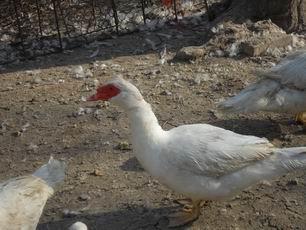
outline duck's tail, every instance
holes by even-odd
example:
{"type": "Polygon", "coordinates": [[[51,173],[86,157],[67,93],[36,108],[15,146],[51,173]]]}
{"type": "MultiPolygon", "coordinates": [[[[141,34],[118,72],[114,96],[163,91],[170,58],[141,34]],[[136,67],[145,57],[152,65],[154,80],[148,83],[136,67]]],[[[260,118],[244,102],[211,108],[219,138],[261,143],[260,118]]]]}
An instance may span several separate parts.
{"type": "Polygon", "coordinates": [[[294,170],[306,167],[306,147],[294,147],[290,148],[285,148],[279,149],[275,152],[278,154],[276,154],[277,158],[275,159],[279,164],[285,170],[289,172],[294,170]]]}
{"type": "Polygon", "coordinates": [[[42,166],[37,170],[33,173],[33,175],[42,179],[51,187],[53,188],[58,184],[64,180],[65,176],[66,166],[65,162],[57,160],[56,160],[51,156],[47,164],[46,164],[42,166]]]}
{"type": "Polygon", "coordinates": [[[254,176],[256,178],[269,180],[274,178],[296,170],[306,168],[306,147],[294,147],[290,148],[276,148],[271,156],[267,159],[265,159],[250,167],[249,170],[254,176]]]}
{"type": "Polygon", "coordinates": [[[306,147],[296,147],[292,148],[286,148],[280,149],[276,148],[271,156],[258,162],[226,176],[223,178],[224,186],[224,192],[229,187],[234,189],[230,190],[228,196],[231,197],[238,193],[238,192],[251,186],[261,181],[266,180],[271,180],[286,174],[292,171],[306,168],[306,147]]]}

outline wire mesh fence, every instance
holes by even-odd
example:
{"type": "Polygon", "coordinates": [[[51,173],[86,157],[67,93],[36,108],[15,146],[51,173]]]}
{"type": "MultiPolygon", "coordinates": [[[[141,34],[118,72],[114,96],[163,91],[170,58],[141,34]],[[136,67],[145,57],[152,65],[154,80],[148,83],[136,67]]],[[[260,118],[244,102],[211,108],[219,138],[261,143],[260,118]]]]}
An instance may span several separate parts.
{"type": "Polygon", "coordinates": [[[203,0],[172,0],[172,7],[163,7],[161,0],[132,0],[128,1],[124,0],[0,0],[0,64],[7,63],[26,58],[30,58],[47,54],[75,47],[98,38],[101,39],[109,37],[113,33],[124,33],[137,30],[144,26],[151,29],[161,26],[169,19],[176,19],[180,16],[184,16],[183,12],[190,11],[199,11],[205,5],[203,0]]]}

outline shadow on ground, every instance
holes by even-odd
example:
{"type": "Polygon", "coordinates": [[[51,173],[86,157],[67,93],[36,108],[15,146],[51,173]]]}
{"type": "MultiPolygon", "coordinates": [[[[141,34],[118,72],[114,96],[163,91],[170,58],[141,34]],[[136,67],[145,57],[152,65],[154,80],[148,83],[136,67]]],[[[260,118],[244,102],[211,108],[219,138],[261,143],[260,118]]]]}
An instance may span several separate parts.
{"type": "MultiPolygon", "coordinates": [[[[175,211],[175,207],[167,207],[161,208],[151,209],[141,206],[132,206],[119,211],[107,212],[103,213],[91,214],[78,215],[77,217],[67,218],[57,221],[48,222],[40,224],[37,229],[40,230],[67,230],[70,225],[78,221],[80,221],[86,224],[90,230],[116,230],[127,229],[131,230],[146,229],[168,229],[167,227],[168,221],[166,216],[171,212],[175,211]]],[[[175,228],[181,230],[188,228],[186,227],[175,228]]]]}
{"type": "Polygon", "coordinates": [[[168,51],[175,52],[184,46],[199,45],[203,45],[208,39],[208,31],[209,25],[205,16],[203,16],[203,21],[202,25],[184,24],[167,25],[163,28],[153,31],[141,31],[116,37],[102,41],[95,44],[83,44],[83,47],[77,48],[59,53],[51,54],[46,56],[33,58],[33,59],[17,64],[12,64],[4,65],[5,69],[1,73],[7,73],[19,71],[50,68],[52,67],[70,65],[79,65],[91,63],[95,61],[104,61],[119,57],[144,55],[149,54],[157,54],[164,46],[166,43],[168,51]],[[99,47],[99,51],[97,56],[91,58],[90,56],[97,51],[97,47],[99,47]]]}
{"type": "Polygon", "coordinates": [[[125,171],[140,172],[144,171],[144,170],[141,166],[136,157],[133,157],[129,159],[123,163],[120,167],[121,170],[125,171]]]}

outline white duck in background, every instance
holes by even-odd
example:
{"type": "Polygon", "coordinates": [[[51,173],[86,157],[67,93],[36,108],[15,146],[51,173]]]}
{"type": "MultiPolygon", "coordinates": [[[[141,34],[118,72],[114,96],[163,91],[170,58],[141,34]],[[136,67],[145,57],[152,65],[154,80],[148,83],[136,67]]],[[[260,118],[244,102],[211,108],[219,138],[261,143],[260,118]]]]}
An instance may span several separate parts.
{"type": "Polygon", "coordinates": [[[31,175],[27,176],[23,176],[11,179],[0,184],[0,230],[35,230],[38,223],[44,207],[48,198],[53,194],[54,190],[53,190],[56,185],[64,180],[66,167],[64,162],[56,160],[51,157],[48,163],[41,167],[31,175]]]}
{"type": "Polygon", "coordinates": [[[123,108],[128,114],[131,125],[132,135],[132,142],[135,155],[145,170],[162,183],[177,192],[183,194],[192,200],[192,206],[186,207],[180,212],[169,217],[169,227],[180,226],[197,219],[200,213],[200,202],[206,200],[219,200],[231,197],[240,191],[262,180],[267,180],[297,169],[306,167],[306,147],[288,148],[281,149],[273,146],[267,139],[253,136],[241,135],[221,128],[206,124],[193,124],[180,126],[167,131],[163,130],[159,124],[149,104],[145,101],[137,88],[127,81],[121,78],[116,78],[97,88],[96,94],[88,98],[87,101],[107,100],[116,104],[123,108]]]}
{"type": "Polygon", "coordinates": [[[78,221],[79,222],[76,222],[69,227],[68,230],[88,230],[87,225],[83,223],[78,221]]]}
{"type": "Polygon", "coordinates": [[[282,113],[297,113],[296,120],[306,125],[306,51],[300,51],[286,57],[280,63],[266,71],[257,74],[261,79],[257,82],[249,86],[237,95],[219,104],[219,109],[225,112],[236,113],[248,113],[260,111],[268,111],[282,113]]]}

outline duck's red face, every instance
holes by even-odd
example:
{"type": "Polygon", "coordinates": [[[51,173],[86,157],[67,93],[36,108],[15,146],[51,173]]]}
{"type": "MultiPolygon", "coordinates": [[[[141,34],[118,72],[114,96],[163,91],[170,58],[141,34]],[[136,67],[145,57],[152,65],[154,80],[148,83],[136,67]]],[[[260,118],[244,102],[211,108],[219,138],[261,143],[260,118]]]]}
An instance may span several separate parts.
{"type": "Polygon", "coordinates": [[[112,84],[108,84],[106,85],[100,86],[97,90],[95,95],[90,96],[87,100],[88,101],[92,101],[103,100],[105,101],[111,99],[111,98],[116,96],[122,91],[119,88],[112,84]]]}

